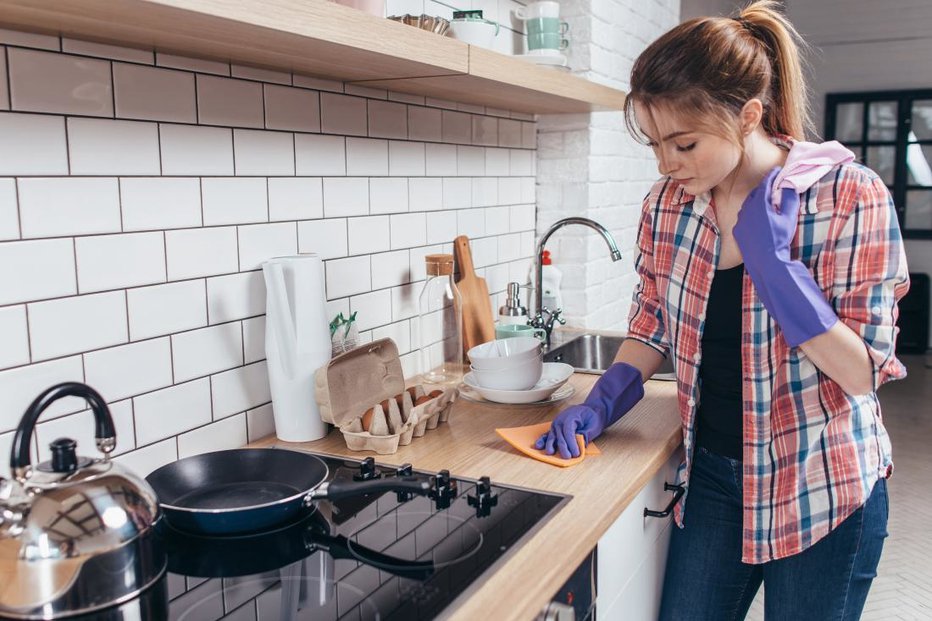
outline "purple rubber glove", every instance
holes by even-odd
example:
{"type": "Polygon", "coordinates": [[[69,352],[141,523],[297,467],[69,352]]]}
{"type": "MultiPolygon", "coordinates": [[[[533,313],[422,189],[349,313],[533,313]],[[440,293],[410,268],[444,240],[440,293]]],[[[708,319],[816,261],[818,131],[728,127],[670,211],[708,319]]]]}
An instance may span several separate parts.
{"type": "Polygon", "coordinates": [[[779,212],[772,204],[772,186],[780,170],[778,166],[750,193],[739,212],[733,233],[743,256],[746,269],[755,285],[760,300],[782,330],[788,345],[794,347],[829,330],[839,319],[803,262],[791,259],[790,246],[797,230],[800,205],[799,196],[794,188],[784,188],[781,193],[779,212]]]}
{"type": "Polygon", "coordinates": [[[644,393],[641,373],[637,368],[626,363],[614,363],[596,383],[583,403],[567,408],[556,416],[549,431],[536,441],[535,447],[549,455],[554,454],[556,448],[564,459],[579,456],[579,449],[576,438],[576,434],[582,434],[587,444],[600,435],[604,429],[618,420],[642,398],[644,393]]]}

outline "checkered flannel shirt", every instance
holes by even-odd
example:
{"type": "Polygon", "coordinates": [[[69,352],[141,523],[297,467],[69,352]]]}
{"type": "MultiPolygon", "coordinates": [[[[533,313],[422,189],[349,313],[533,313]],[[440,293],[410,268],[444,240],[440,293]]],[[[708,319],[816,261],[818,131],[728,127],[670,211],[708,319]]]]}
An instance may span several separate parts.
{"type": "MultiPolygon", "coordinates": [[[[827,535],[866,501],[876,481],[892,472],[891,448],[875,389],[888,380],[904,378],[906,369],[895,356],[897,302],[908,290],[907,264],[895,209],[889,191],[875,173],[858,164],[839,164],[800,197],[800,216],[791,256],[806,265],[842,322],[862,338],[873,366],[874,392],[857,396],[847,395],[837,383],[819,371],[801,349],[788,346],[779,327],[760,302],[750,276],[744,275],[742,299],[743,485],[743,562],[760,563],[800,553],[827,535]]],[[[691,196],[675,181],[666,177],[655,184],[644,201],[639,228],[636,268],[640,278],[633,297],[628,335],[671,357],[676,372],[678,408],[681,414],[685,456],[676,478],[687,485],[695,448],[696,411],[700,396],[701,341],[708,296],[719,258],[719,235],[710,194],[691,196]]],[[[674,515],[682,528],[686,494],[674,515]]],[[[791,139],[777,140],[791,148],[791,139]]]]}

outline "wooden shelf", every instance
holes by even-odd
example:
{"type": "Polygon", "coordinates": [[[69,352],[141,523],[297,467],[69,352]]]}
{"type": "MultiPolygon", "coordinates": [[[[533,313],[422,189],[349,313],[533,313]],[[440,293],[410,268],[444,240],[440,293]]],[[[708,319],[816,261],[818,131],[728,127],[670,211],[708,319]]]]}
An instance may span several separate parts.
{"type": "Polygon", "coordinates": [[[398,91],[427,95],[457,101],[491,106],[497,108],[541,114],[587,112],[600,109],[621,110],[626,95],[621,91],[591,82],[580,77],[535,65],[525,61],[473,46],[469,46],[469,71],[465,74],[386,80],[363,81],[362,84],[398,91]]]}
{"type": "Polygon", "coordinates": [[[530,113],[586,112],[597,109],[621,109],[625,93],[572,75],[532,65],[520,60],[322,0],[0,0],[0,25],[15,28],[234,63],[288,71],[404,92],[530,113]]]}

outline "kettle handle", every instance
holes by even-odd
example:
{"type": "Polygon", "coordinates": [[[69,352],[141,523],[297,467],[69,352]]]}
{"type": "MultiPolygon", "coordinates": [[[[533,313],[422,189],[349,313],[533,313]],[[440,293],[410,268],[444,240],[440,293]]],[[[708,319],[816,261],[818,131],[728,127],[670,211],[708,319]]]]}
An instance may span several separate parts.
{"type": "Polygon", "coordinates": [[[33,400],[26,410],[16,430],[11,451],[10,470],[17,479],[22,479],[31,463],[30,458],[30,443],[36,423],[42,412],[58,399],[69,396],[82,397],[88,402],[95,417],[95,434],[98,449],[106,455],[114,450],[116,443],[115,427],[107,404],[99,393],[88,385],[77,382],[65,382],[48,388],[33,400]]]}

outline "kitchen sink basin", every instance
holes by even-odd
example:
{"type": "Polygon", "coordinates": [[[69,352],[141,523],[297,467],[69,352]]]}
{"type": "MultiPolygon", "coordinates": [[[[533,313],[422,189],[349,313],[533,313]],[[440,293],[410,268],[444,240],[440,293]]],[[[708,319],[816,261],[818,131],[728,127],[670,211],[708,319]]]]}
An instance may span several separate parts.
{"type": "MultiPolygon", "coordinates": [[[[602,374],[613,362],[619,348],[625,337],[590,334],[584,334],[555,347],[544,354],[544,362],[561,362],[571,365],[577,372],[597,374],[602,374]]],[[[675,376],[671,361],[667,357],[651,379],[664,380],[674,380],[675,376]]]]}

